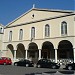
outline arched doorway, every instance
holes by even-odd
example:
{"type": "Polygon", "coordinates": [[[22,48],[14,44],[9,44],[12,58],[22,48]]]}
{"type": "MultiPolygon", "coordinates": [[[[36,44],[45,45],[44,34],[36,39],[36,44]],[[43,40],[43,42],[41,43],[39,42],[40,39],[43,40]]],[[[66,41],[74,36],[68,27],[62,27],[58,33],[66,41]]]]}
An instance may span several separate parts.
{"type": "Polygon", "coordinates": [[[20,44],[17,45],[16,57],[17,59],[19,58],[22,59],[20,58],[25,58],[25,49],[24,45],[20,43],[20,44]]]}
{"type": "Polygon", "coordinates": [[[52,43],[48,41],[47,41],[43,43],[42,48],[42,58],[53,59],[54,59],[54,47],[52,43]]]}
{"type": "Polygon", "coordinates": [[[6,54],[8,58],[9,56],[12,60],[14,57],[14,49],[12,44],[8,44],[10,45],[7,45],[7,51],[6,54]]]}
{"type": "Polygon", "coordinates": [[[66,40],[63,40],[59,42],[58,49],[58,59],[72,59],[73,61],[73,47],[70,41],[66,40]]]}
{"type": "Polygon", "coordinates": [[[28,53],[28,58],[34,62],[35,64],[38,60],[38,47],[36,43],[33,42],[29,44],[28,53]]]}

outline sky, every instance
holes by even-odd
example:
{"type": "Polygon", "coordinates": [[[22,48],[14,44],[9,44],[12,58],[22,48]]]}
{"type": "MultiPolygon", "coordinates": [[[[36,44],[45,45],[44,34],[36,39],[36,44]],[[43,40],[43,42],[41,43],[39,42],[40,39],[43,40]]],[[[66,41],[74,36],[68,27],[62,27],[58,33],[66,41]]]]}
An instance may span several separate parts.
{"type": "Polygon", "coordinates": [[[49,9],[55,9],[68,10],[74,10],[75,12],[75,0],[0,0],[0,24],[6,25],[18,17],[26,12],[32,8],[33,4],[35,4],[35,8],[49,9]]]}

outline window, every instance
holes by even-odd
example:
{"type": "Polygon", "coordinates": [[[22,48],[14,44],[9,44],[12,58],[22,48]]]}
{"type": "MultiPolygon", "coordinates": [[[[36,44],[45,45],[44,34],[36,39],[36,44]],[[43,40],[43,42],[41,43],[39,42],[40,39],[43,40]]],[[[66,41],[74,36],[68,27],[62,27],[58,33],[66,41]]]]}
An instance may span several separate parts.
{"type": "Polygon", "coordinates": [[[9,34],[9,41],[12,41],[12,31],[10,31],[9,34]]]}
{"type": "Polygon", "coordinates": [[[23,38],[23,31],[24,30],[20,29],[19,34],[19,40],[22,40],[23,38]]]}
{"type": "Polygon", "coordinates": [[[35,27],[32,27],[31,30],[31,39],[34,39],[35,37],[35,27]]]}
{"type": "Polygon", "coordinates": [[[67,35],[67,24],[64,20],[61,24],[61,35],[67,35]]]}
{"type": "Polygon", "coordinates": [[[48,24],[46,25],[45,26],[45,37],[49,37],[50,35],[50,28],[48,24]]]}

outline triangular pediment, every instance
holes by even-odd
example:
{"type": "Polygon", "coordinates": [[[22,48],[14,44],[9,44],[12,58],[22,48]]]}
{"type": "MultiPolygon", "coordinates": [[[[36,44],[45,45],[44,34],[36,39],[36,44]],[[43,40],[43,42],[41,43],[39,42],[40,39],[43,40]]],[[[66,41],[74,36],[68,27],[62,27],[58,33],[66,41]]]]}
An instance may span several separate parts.
{"type": "Polygon", "coordinates": [[[55,10],[41,9],[33,8],[31,9],[19,17],[14,20],[5,26],[7,27],[5,28],[10,27],[19,25],[26,24],[32,22],[38,21],[46,19],[55,17],[60,16],[67,14],[72,13],[71,11],[65,11],[55,10]]]}

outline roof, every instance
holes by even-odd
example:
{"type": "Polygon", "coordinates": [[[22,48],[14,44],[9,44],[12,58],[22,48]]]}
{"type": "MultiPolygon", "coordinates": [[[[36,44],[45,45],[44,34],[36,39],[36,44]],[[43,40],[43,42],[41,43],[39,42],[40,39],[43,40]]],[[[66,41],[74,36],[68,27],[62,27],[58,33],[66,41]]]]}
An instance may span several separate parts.
{"type": "Polygon", "coordinates": [[[32,8],[26,12],[14,20],[9,23],[4,27],[7,27],[8,26],[22,17],[33,10],[39,11],[50,12],[56,12],[61,13],[72,14],[72,13],[75,14],[75,11],[71,10],[64,10],[52,9],[44,9],[36,8],[32,8]]]}
{"type": "Polygon", "coordinates": [[[50,11],[55,12],[66,13],[73,13],[75,11],[71,10],[65,10],[53,9],[45,9],[37,8],[33,8],[33,10],[43,11],[52,12],[50,11]]]}

